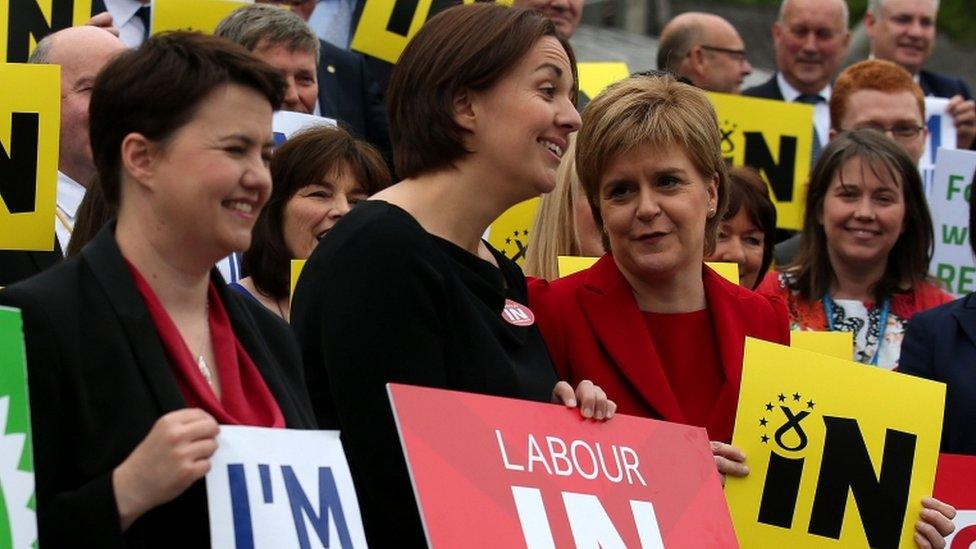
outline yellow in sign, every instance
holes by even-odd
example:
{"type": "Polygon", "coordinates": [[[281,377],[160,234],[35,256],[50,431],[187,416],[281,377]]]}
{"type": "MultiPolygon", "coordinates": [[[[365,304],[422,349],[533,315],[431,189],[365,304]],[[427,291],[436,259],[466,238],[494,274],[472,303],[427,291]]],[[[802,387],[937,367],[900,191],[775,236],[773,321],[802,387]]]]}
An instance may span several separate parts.
{"type": "MultiPolygon", "coordinates": [[[[455,0],[366,0],[360,19],[350,44],[351,49],[395,64],[409,41],[426,21],[440,11],[456,4],[455,0]]],[[[463,0],[463,4],[471,4],[475,0],[463,0]]]]}
{"type": "Polygon", "coordinates": [[[211,34],[222,19],[238,8],[247,5],[252,2],[226,0],[153,0],[151,27],[152,34],[157,34],[165,31],[184,30],[193,30],[211,34]]]}
{"type": "Polygon", "coordinates": [[[0,62],[17,63],[26,62],[30,54],[41,39],[55,31],[83,24],[91,18],[92,0],[0,0],[0,62]]]}

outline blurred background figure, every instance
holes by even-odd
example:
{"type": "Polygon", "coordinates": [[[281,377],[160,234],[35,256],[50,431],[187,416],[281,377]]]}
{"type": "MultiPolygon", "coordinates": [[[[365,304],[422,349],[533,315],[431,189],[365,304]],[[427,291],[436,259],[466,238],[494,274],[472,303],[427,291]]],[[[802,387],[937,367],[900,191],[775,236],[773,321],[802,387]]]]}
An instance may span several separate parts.
{"type": "Polygon", "coordinates": [[[562,36],[568,39],[572,37],[579,26],[585,0],[513,0],[513,6],[520,7],[534,10],[551,21],[562,36]]]}
{"type": "Polygon", "coordinates": [[[708,91],[736,94],[740,92],[743,81],[753,70],[748,60],[744,43],[736,30],[728,21],[717,15],[699,12],[686,12],[675,17],[662,29],[657,56],[657,68],[689,79],[693,84],[708,91]]]}
{"type": "Polygon", "coordinates": [[[300,356],[286,323],[227,288],[213,264],[220,258],[249,247],[253,225],[272,188],[268,167],[272,147],[271,116],[282,100],[284,84],[277,71],[226,40],[180,31],[156,37],[111,61],[95,80],[91,100],[91,141],[99,184],[107,203],[119,212],[77,256],[33,278],[0,291],[0,303],[22,309],[30,383],[39,544],[48,547],[202,547],[210,541],[204,478],[217,445],[218,424],[302,428],[316,427],[302,378],[300,356]]]}
{"type": "Polygon", "coordinates": [[[888,369],[897,369],[905,325],[915,313],[949,301],[951,297],[932,282],[927,274],[933,242],[932,223],[917,166],[901,146],[875,130],[863,129],[842,133],[829,144],[814,169],[809,183],[802,237],[795,261],[780,272],[769,272],[758,291],[778,296],[788,303],[792,330],[846,331],[854,333],[854,360],[888,369]]]}
{"type": "Polygon", "coordinates": [[[776,212],[774,204],[770,201],[768,187],[756,171],[747,167],[737,167],[729,169],[729,199],[728,206],[719,225],[714,252],[705,257],[708,261],[737,263],[739,270],[739,285],[748,289],[755,289],[763,279],[772,261],[776,230],[776,212]]]}
{"type": "Polygon", "coordinates": [[[596,227],[590,207],[576,173],[575,164],[576,137],[574,133],[569,140],[569,146],[563,156],[556,177],[556,187],[552,192],[542,195],[530,238],[531,244],[527,250],[524,271],[529,276],[550,280],[558,278],[558,256],[601,257],[605,252],[601,233],[596,227]]]}
{"type": "Polygon", "coordinates": [[[88,24],[111,29],[128,48],[136,48],[149,37],[152,5],[150,0],[92,0],[92,14],[97,14],[88,24]]]}
{"type": "Polygon", "coordinates": [[[290,319],[290,260],[295,259],[308,259],[318,243],[353,206],[392,184],[391,176],[379,153],[370,144],[354,139],[342,128],[315,128],[295,134],[276,151],[271,162],[272,192],[268,202],[257,219],[250,248],[244,253],[242,265],[249,276],[230,286],[262,305],[286,321],[290,319]]]}
{"type": "Polygon", "coordinates": [[[0,287],[7,286],[36,274],[60,261],[65,253],[75,224],[77,211],[95,172],[89,140],[89,120],[88,109],[92,86],[99,71],[113,58],[127,48],[116,36],[103,29],[91,26],[81,26],[61,30],[42,39],[31,54],[30,63],[59,65],[61,69],[60,122],[56,207],[54,223],[55,237],[51,251],[0,251],[0,287]]]}
{"type": "Polygon", "coordinates": [[[957,133],[957,147],[964,149],[972,148],[976,137],[976,104],[966,83],[958,78],[926,70],[922,68],[932,53],[935,45],[936,31],[939,4],[939,0],[870,0],[864,20],[865,29],[869,38],[872,57],[896,63],[911,73],[921,87],[925,95],[950,98],[948,112],[953,118],[957,133]]]}

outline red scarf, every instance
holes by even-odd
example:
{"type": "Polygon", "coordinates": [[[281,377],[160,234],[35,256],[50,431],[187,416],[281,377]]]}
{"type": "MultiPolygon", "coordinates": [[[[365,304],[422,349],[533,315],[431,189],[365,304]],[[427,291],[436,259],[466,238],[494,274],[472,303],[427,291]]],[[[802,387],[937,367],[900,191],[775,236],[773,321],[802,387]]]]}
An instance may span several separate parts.
{"type": "Polygon", "coordinates": [[[144,278],[132,264],[126,261],[138,291],[142,296],[170,363],[178,386],[188,406],[200,408],[211,414],[220,424],[257,426],[283,428],[285,424],[283,416],[274,398],[253,362],[235,335],[225,308],[212,281],[208,288],[208,319],[216,366],[210,370],[217,372],[220,383],[221,395],[219,401],[201,372],[196,361],[169,315],[144,278]]]}

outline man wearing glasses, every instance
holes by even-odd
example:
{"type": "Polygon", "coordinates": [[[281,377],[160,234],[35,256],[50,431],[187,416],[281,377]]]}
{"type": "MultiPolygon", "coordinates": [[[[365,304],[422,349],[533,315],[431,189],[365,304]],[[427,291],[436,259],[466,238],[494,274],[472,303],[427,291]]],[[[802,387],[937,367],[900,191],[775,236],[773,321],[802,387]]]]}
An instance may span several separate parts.
{"type": "Polygon", "coordinates": [[[675,17],[662,29],[657,58],[658,68],[686,78],[696,86],[709,91],[738,94],[741,89],[742,82],[753,70],[747,58],[743,42],[737,30],[726,20],[714,14],[698,12],[686,12],[675,17]]]}
{"type": "Polygon", "coordinates": [[[973,147],[976,134],[976,105],[966,83],[960,79],[921,69],[932,53],[935,41],[938,0],[871,0],[864,20],[865,28],[871,44],[872,57],[894,62],[912,74],[926,95],[951,99],[947,110],[953,118],[957,133],[958,148],[968,149],[973,147]]]}

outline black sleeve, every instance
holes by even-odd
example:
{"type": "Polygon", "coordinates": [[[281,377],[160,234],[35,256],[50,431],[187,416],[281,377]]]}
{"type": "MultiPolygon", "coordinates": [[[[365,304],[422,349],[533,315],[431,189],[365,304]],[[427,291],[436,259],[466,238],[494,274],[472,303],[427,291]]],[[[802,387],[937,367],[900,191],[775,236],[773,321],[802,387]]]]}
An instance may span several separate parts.
{"type": "Polygon", "coordinates": [[[418,243],[389,234],[401,227],[394,226],[381,231],[368,231],[369,235],[341,247],[320,246],[306,267],[296,298],[294,323],[300,339],[304,336],[315,340],[311,355],[319,355],[321,363],[309,362],[308,342],[300,341],[305,353],[311,396],[323,427],[338,427],[354,479],[370,546],[382,547],[423,546],[424,536],[386,390],[388,381],[439,388],[446,385],[444,346],[445,323],[442,310],[449,305],[437,267],[418,248],[418,243]],[[310,302],[303,305],[300,301],[310,295],[310,302]]]}
{"type": "Polygon", "coordinates": [[[125,548],[110,471],[99,475],[81,484],[73,482],[69,472],[74,469],[73,457],[68,444],[73,435],[66,424],[74,397],[62,389],[64,361],[57,340],[56,324],[50,320],[48,310],[29,295],[15,288],[0,292],[0,304],[21,309],[24,327],[31,419],[39,543],[39,547],[80,547],[125,548]]]}
{"type": "Polygon", "coordinates": [[[390,140],[388,114],[383,98],[383,93],[380,86],[373,77],[368,67],[365,58],[361,55],[357,55],[363,80],[362,88],[364,92],[363,101],[364,112],[365,136],[366,140],[375,146],[383,156],[389,166],[393,167],[392,158],[392,145],[390,140]]]}

